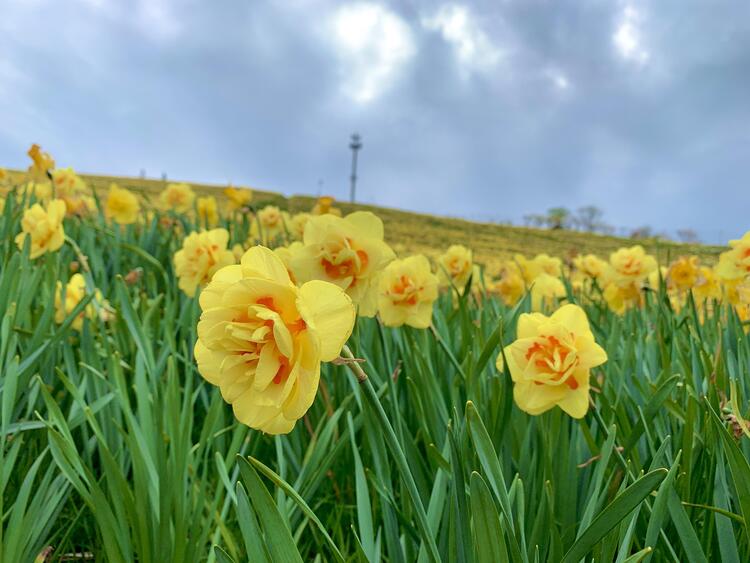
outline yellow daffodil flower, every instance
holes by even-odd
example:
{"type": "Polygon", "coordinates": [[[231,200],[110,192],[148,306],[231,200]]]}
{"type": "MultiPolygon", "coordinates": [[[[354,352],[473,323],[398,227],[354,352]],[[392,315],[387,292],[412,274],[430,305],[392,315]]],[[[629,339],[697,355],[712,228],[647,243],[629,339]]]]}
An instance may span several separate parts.
{"type": "Polygon", "coordinates": [[[105,216],[110,220],[121,225],[133,224],[139,219],[141,210],[139,201],[137,196],[129,190],[120,187],[116,184],[112,183],[109,188],[107,199],[104,208],[105,216]]]}
{"type": "Polygon", "coordinates": [[[318,389],[321,362],[335,360],[351,333],[355,319],[355,307],[342,289],[330,283],[314,280],[297,287],[292,283],[282,262],[273,252],[264,247],[253,247],[242,257],[241,264],[226,267],[219,270],[200,296],[201,316],[195,350],[199,371],[206,380],[219,387],[224,400],[232,404],[235,417],[244,424],[270,434],[288,433],[312,405],[318,389]]]}
{"type": "Polygon", "coordinates": [[[52,252],[57,250],[63,245],[65,237],[63,223],[66,207],[64,201],[55,199],[44,209],[38,202],[25,211],[21,223],[23,231],[16,236],[15,241],[19,248],[23,248],[26,237],[31,237],[31,245],[30,258],[34,259],[47,252],[52,252]]]}
{"type": "Polygon", "coordinates": [[[179,280],[179,287],[190,297],[194,297],[197,287],[206,285],[218,270],[224,267],[235,263],[235,257],[232,251],[227,249],[229,238],[229,232],[221,228],[208,231],[190,233],[184,240],[182,249],[176,252],[174,258],[175,272],[179,280]]]}
{"type": "Polygon", "coordinates": [[[358,308],[358,314],[368,317],[376,315],[378,296],[378,279],[386,265],[395,258],[393,251],[384,241],[384,231],[382,221],[370,212],[355,212],[343,218],[329,214],[310,217],[305,230],[303,248],[296,252],[291,261],[291,268],[298,283],[304,283],[311,280],[323,280],[334,284],[346,291],[358,308]]]}
{"type": "Polygon", "coordinates": [[[159,200],[162,211],[173,211],[179,213],[187,213],[192,210],[195,199],[195,194],[189,184],[183,183],[169,183],[159,196],[159,200]]]}
{"type": "Polygon", "coordinates": [[[438,278],[431,270],[430,263],[424,255],[418,255],[399,260],[395,260],[387,265],[380,279],[378,307],[380,316],[383,322],[387,326],[397,327],[405,324],[417,328],[427,328],[431,324],[433,305],[438,296],[438,278]]]}
{"type": "MultiPolygon", "coordinates": [[[[557,406],[574,418],[582,418],[588,410],[590,369],[606,362],[607,354],[595,341],[585,313],[578,305],[569,304],[563,306],[549,317],[539,313],[523,314],[519,317],[517,328],[517,339],[503,350],[514,385],[514,400],[520,409],[532,415],[539,415],[557,406]]],[[[498,370],[503,368],[502,354],[497,361],[498,370]]]]}

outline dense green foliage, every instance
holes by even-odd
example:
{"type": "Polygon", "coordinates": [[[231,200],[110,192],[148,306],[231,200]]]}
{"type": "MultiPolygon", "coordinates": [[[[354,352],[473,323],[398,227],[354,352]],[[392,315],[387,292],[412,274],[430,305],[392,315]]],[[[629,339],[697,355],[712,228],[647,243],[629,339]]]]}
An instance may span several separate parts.
{"type": "MultiPolygon", "coordinates": [[[[578,422],[557,409],[535,418],[514,407],[510,377],[494,369],[500,346],[512,342],[518,315],[530,307],[526,298],[512,310],[491,299],[441,297],[434,311],[434,330],[386,329],[374,319],[360,319],[348,346],[360,362],[325,366],[317,401],[290,435],[272,438],[238,424],[217,390],[199,376],[192,356],[200,307],[178,290],[170,262],[181,238],[157,220],[117,232],[100,221],[66,219],[67,242],[61,250],[32,261],[15,244],[21,211],[9,200],[0,223],[0,515],[0,561],[32,561],[49,546],[48,560],[90,552],[97,561],[121,562],[212,561],[580,561],[747,561],[750,557],[750,440],[743,435],[741,414],[750,393],[750,340],[733,312],[720,308],[702,319],[692,303],[676,314],[663,293],[650,292],[645,307],[619,318],[596,300],[584,302],[596,339],[608,351],[609,361],[593,371],[593,408],[578,422]],[[76,261],[91,287],[100,289],[117,313],[113,321],[86,321],[80,333],[69,325],[88,304],[86,299],[59,325],[55,320],[55,285],[68,279],[76,261]],[[123,277],[137,268],[144,270],[141,278],[128,284],[123,277]]],[[[247,226],[239,220],[229,226],[235,241],[245,240],[247,226]]],[[[195,227],[179,217],[182,230],[195,227]]]]}

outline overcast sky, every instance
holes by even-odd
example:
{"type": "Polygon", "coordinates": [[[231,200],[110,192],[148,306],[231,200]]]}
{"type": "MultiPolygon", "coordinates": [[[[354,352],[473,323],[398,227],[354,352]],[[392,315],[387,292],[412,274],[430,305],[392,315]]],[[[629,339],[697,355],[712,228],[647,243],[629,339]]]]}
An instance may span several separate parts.
{"type": "Polygon", "coordinates": [[[635,227],[647,224],[665,232],[692,226],[708,242],[722,241],[750,230],[750,2],[743,0],[660,0],[651,2],[588,0],[500,0],[447,3],[437,1],[367,2],[220,0],[0,0],[0,166],[25,167],[27,145],[36,141],[55,156],[58,165],[99,173],[158,176],[218,183],[233,182],[287,193],[325,193],[347,198],[350,156],[347,137],[355,130],[363,136],[358,193],[362,201],[432,213],[521,223],[523,215],[556,206],[598,205],[612,225],[635,227]]]}

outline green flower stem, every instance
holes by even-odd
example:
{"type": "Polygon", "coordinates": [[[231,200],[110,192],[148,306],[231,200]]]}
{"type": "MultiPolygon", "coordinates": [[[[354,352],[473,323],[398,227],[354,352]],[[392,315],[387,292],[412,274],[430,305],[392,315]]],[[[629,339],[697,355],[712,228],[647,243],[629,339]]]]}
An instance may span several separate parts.
{"type": "Polygon", "coordinates": [[[463,369],[458,361],[442,337],[437,330],[434,325],[430,324],[430,329],[434,336],[436,340],[448,357],[450,361],[454,367],[462,377],[465,382],[466,380],[466,375],[463,369]]]}
{"type": "MultiPolygon", "coordinates": [[[[359,382],[366,398],[381,423],[385,441],[389,448],[403,480],[415,510],[418,528],[426,545],[429,558],[433,563],[439,563],[441,559],[433,536],[428,523],[425,510],[407,461],[394,430],[368,377],[357,362],[351,361],[346,363],[359,382]]],[[[349,348],[345,345],[342,352],[344,357],[350,360],[355,359],[349,348]]]]}

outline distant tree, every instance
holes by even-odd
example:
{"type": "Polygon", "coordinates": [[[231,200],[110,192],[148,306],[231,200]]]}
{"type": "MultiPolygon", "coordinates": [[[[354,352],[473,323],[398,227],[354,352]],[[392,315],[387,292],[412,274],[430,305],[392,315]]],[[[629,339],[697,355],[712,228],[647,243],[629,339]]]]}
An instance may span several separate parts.
{"type": "Polygon", "coordinates": [[[570,224],[570,211],[564,207],[555,207],[548,210],[547,215],[547,224],[550,229],[560,229],[567,228],[570,224]]]}
{"type": "Polygon", "coordinates": [[[687,228],[677,230],[677,235],[680,241],[687,243],[694,243],[699,241],[697,233],[693,229],[687,228]]]}
{"type": "Polygon", "coordinates": [[[583,230],[589,232],[595,232],[602,224],[603,211],[599,208],[593,205],[589,205],[578,208],[574,219],[576,224],[583,230]]]}

